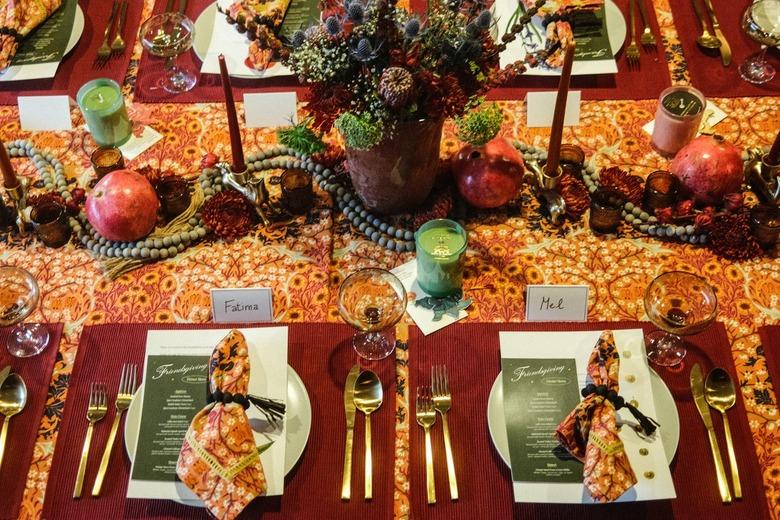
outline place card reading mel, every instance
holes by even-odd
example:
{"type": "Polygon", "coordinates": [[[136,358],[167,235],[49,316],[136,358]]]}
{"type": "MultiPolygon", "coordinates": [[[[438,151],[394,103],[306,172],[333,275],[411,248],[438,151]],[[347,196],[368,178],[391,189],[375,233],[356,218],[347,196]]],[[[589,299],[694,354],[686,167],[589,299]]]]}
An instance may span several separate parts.
{"type": "Polygon", "coordinates": [[[225,289],[211,289],[212,315],[213,323],[262,322],[269,322],[273,320],[273,314],[272,293],[270,288],[229,288],[225,289]]]}
{"type": "Polygon", "coordinates": [[[584,285],[528,285],[526,293],[526,321],[587,321],[588,299],[589,287],[584,285]]]}

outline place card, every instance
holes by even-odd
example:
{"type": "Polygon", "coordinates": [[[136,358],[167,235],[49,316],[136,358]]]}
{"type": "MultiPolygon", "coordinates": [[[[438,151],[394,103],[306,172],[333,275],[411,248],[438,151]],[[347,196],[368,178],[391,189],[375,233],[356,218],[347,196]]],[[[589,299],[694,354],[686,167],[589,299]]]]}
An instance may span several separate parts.
{"type": "Polygon", "coordinates": [[[526,321],[587,321],[589,287],[585,285],[528,285],[526,292],[526,321]]]}
{"type": "Polygon", "coordinates": [[[273,313],[272,292],[270,288],[227,288],[221,289],[215,288],[211,289],[212,317],[214,323],[232,323],[265,322],[273,321],[273,313]]]}
{"type": "Polygon", "coordinates": [[[297,96],[295,92],[273,92],[271,93],[250,93],[244,94],[244,102],[245,120],[247,128],[271,128],[290,125],[297,123],[297,96]]]}
{"type": "MultiPolygon", "coordinates": [[[[724,120],[727,116],[725,112],[711,101],[707,99],[707,103],[702,118],[699,131],[696,135],[700,135],[702,129],[708,130],[724,120]]],[[[655,120],[651,120],[642,127],[644,131],[650,135],[652,135],[654,127],[655,120]]]]}
{"type": "Polygon", "coordinates": [[[67,131],[72,129],[71,112],[70,114],[71,100],[68,95],[53,95],[51,96],[18,96],[18,106],[21,129],[27,131],[67,131]]]}
{"type": "MultiPolygon", "coordinates": [[[[557,91],[545,91],[543,92],[528,92],[526,96],[527,118],[527,127],[551,127],[556,103],[557,91]]],[[[581,91],[576,91],[570,90],[567,97],[566,110],[564,120],[564,126],[578,126],[580,118],[581,91]]]]}
{"type": "Polygon", "coordinates": [[[151,127],[145,125],[139,135],[134,128],[133,133],[128,141],[119,147],[126,162],[134,159],[161,139],[162,135],[151,127]]]}

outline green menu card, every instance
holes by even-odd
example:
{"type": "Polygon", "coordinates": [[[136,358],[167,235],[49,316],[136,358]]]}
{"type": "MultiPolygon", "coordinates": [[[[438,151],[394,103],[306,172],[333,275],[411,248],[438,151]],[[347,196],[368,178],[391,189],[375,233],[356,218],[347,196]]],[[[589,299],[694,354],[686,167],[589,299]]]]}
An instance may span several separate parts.
{"type": "Polygon", "coordinates": [[[45,21],[28,35],[21,43],[11,65],[26,65],[39,63],[58,62],[62,59],[73,28],[77,0],[64,0],[59,8],[45,21]]]}

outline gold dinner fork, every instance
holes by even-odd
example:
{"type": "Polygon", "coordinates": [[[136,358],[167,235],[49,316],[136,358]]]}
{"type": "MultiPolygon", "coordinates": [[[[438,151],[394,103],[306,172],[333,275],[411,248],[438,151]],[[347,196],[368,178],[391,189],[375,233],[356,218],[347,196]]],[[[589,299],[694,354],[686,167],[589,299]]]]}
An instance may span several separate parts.
{"type": "Polygon", "coordinates": [[[641,43],[645,47],[656,47],[657,45],[655,37],[651,29],[649,19],[644,0],[635,0],[638,2],[641,16],[643,21],[643,32],[640,38],[641,43]]]}
{"type": "Polygon", "coordinates": [[[431,443],[430,428],[435,424],[436,418],[436,412],[433,407],[430,387],[418,387],[416,401],[416,418],[417,422],[425,431],[426,480],[427,490],[427,503],[432,504],[436,503],[436,496],[433,466],[432,444],[431,443]]]}
{"type": "Polygon", "coordinates": [[[99,496],[101,491],[120,421],[124,411],[128,409],[133,398],[136,388],[137,364],[124,364],[121,372],[119,389],[116,398],[115,403],[116,411],[108,440],[103,453],[97,476],[92,489],[92,496],[99,496]]]}
{"type": "Polygon", "coordinates": [[[458,500],[458,492],[456,475],[447,416],[447,412],[451,409],[452,403],[452,397],[448,385],[448,379],[446,366],[432,366],[431,373],[433,398],[433,403],[435,411],[439,412],[442,418],[444,441],[450,492],[451,500],[458,500]]]}
{"type": "Polygon", "coordinates": [[[626,56],[629,67],[634,66],[639,67],[639,57],[640,55],[636,37],[636,9],[635,0],[629,0],[630,10],[630,38],[631,42],[626,51],[626,56]]]}
{"type": "Polygon", "coordinates": [[[116,35],[110,46],[112,53],[121,54],[126,49],[126,44],[122,36],[123,29],[126,17],[126,13],[128,5],[128,1],[124,0],[121,6],[116,31],[116,35]]]}
{"type": "Polygon", "coordinates": [[[82,490],[84,478],[91,441],[95,424],[104,418],[107,412],[107,405],[106,388],[103,383],[96,383],[92,382],[90,386],[90,392],[87,416],[89,424],[82,450],[73,496],[75,498],[80,498],[82,490]]]}

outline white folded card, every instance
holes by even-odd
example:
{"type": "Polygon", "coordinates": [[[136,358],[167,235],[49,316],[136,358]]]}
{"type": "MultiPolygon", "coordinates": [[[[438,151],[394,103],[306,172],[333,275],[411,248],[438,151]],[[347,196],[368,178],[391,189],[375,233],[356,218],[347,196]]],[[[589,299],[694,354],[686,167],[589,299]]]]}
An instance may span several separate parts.
{"type": "Polygon", "coordinates": [[[272,292],[270,288],[225,288],[221,289],[211,288],[212,313],[213,323],[237,323],[268,322],[273,321],[273,315],[272,292]]]}
{"type": "Polygon", "coordinates": [[[587,321],[588,299],[589,287],[584,285],[528,285],[526,292],[526,321],[587,321]]]}
{"type": "MultiPolygon", "coordinates": [[[[527,116],[527,127],[551,127],[554,113],[557,95],[557,91],[546,91],[542,92],[528,92],[526,96],[527,116]]],[[[580,113],[581,91],[569,91],[567,98],[566,109],[564,120],[564,126],[578,126],[580,118],[580,113]]]]}
{"type": "Polygon", "coordinates": [[[72,124],[70,111],[71,101],[68,95],[54,95],[50,96],[18,96],[18,103],[20,122],[22,130],[31,131],[64,131],[72,129],[72,124]]]}
{"type": "Polygon", "coordinates": [[[244,105],[246,125],[249,128],[260,128],[286,126],[297,123],[297,96],[295,92],[274,92],[272,93],[252,93],[244,94],[244,105]]]}

